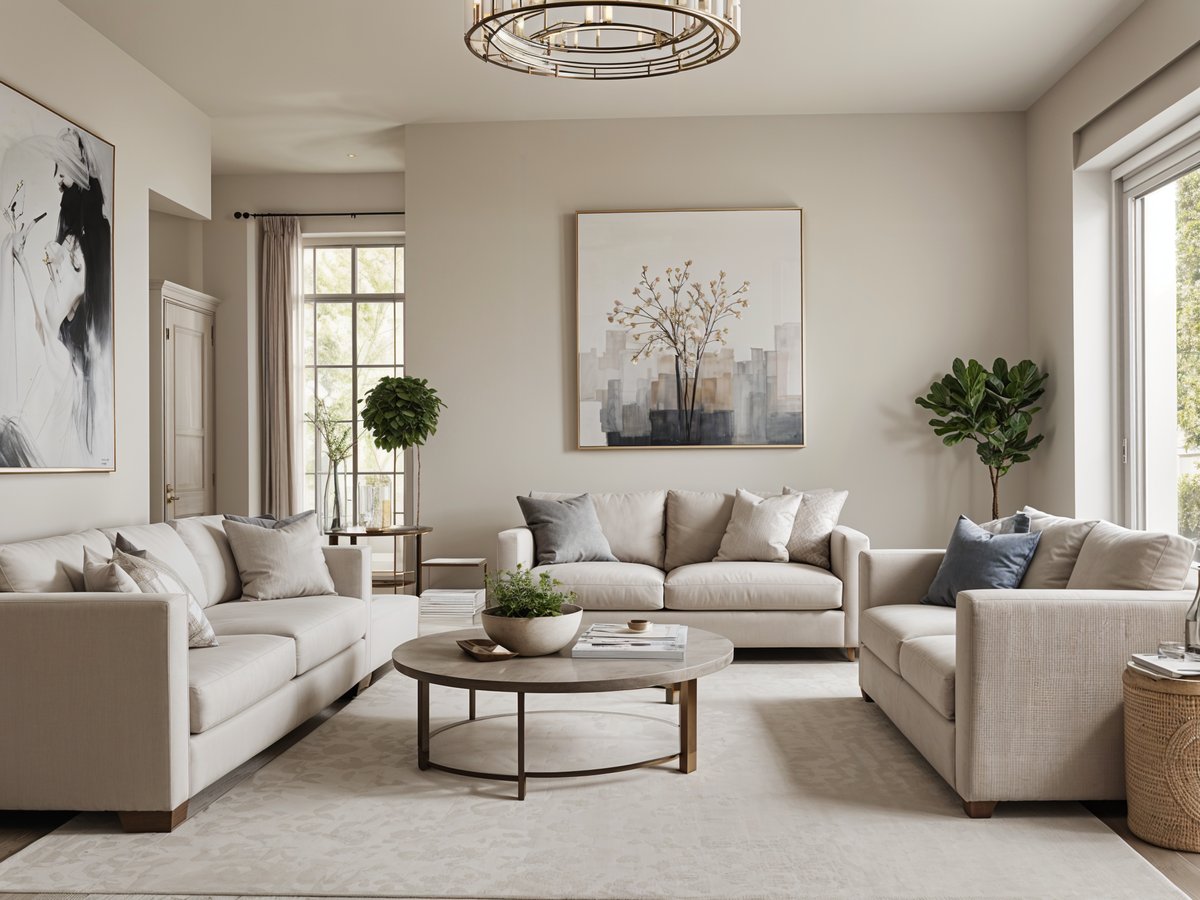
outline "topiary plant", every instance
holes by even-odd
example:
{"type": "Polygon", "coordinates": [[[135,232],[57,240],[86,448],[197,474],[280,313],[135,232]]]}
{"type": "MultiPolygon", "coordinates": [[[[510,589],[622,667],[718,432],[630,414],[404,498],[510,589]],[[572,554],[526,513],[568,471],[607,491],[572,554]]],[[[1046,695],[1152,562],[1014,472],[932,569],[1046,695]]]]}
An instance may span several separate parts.
{"type": "Polygon", "coordinates": [[[572,603],[577,598],[573,592],[562,593],[556,590],[562,583],[551,577],[549,573],[541,572],[535,582],[531,572],[519,564],[516,569],[487,576],[485,580],[488,595],[493,614],[509,618],[557,617],[561,615],[561,606],[565,603],[572,603]]]}
{"type": "Polygon", "coordinates": [[[1012,367],[1003,358],[996,358],[990,371],[973,359],[967,363],[955,358],[951,373],[931,385],[928,394],[915,400],[916,404],[935,413],[937,417],[928,421],[946,446],[953,446],[966,440],[975,442],[977,455],[988,469],[992,492],[992,519],[999,518],[998,482],[1015,464],[1030,460],[1029,453],[1042,442],[1044,435],[1029,436],[1033,415],[1042,408],[1033,405],[1043,394],[1048,374],[1042,373],[1033,361],[1025,360],[1012,367]]]}
{"type": "Polygon", "coordinates": [[[440,411],[446,406],[426,380],[408,376],[389,376],[381,379],[361,400],[364,427],[371,433],[376,447],[391,452],[414,448],[415,476],[415,525],[420,522],[420,448],[436,432],[440,411]]]}

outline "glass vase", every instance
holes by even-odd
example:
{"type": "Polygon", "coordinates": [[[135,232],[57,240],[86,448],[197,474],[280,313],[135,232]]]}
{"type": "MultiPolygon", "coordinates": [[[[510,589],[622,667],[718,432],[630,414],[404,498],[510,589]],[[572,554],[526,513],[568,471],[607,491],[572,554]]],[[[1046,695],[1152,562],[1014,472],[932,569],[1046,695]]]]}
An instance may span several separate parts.
{"type": "Polygon", "coordinates": [[[326,531],[342,529],[352,524],[347,518],[348,506],[348,501],[344,476],[340,469],[341,463],[333,463],[326,477],[323,505],[323,518],[326,531]]]}

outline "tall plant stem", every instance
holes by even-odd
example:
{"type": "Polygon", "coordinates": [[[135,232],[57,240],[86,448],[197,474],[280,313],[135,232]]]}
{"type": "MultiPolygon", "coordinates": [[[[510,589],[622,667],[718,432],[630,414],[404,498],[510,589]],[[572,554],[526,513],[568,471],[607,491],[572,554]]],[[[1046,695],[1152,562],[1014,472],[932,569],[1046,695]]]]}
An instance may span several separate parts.
{"type": "Polygon", "coordinates": [[[992,520],[1000,518],[999,505],[999,489],[1000,473],[998,469],[994,467],[988,467],[990,481],[992,489],[992,520]]]}
{"type": "Polygon", "coordinates": [[[421,473],[420,450],[420,444],[414,446],[415,470],[415,489],[414,504],[415,508],[414,515],[415,516],[413,524],[420,524],[420,491],[421,473]]]}

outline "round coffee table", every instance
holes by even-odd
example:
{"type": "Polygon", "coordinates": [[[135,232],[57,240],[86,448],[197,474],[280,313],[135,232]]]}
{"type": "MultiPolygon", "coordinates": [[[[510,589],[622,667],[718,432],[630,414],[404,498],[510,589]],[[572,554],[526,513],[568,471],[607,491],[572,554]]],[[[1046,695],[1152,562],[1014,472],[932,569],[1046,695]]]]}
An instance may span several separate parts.
{"type": "Polygon", "coordinates": [[[466,655],[457,645],[457,640],[487,637],[480,628],[419,637],[396,648],[392,656],[395,669],[417,681],[418,767],[423,770],[433,768],[463,776],[516,782],[518,800],[525,800],[527,778],[561,778],[609,774],[678,760],[679,771],[686,774],[696,770],[697,744],[697,679],[727,667],[733,659],[733,645],[725,637],[689,627],[685,658],[681,660],[572,659],[569,648],[550,656],[479,662],[466,655]],[[525,694],[530,693],[593,693],[635,690],[662,686],[679,694],[679,752],[671,755],[601,768],[571,771],[527,771],[525,764],[525,694]],[[443,765],[430,760],[430,738],[450,729],[485,719],[475,715],[475,691],[516,693],[517,745],[517,774],[475,771],[443,765]],[[429,684],[460,688],[469,691],[469,717],[430,732],[429,684]]]}

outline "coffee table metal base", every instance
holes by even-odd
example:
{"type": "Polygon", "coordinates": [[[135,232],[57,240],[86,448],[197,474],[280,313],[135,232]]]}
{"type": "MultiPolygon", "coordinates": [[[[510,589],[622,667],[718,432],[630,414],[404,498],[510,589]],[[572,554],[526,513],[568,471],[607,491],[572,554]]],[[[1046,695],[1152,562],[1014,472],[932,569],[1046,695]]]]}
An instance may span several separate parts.
{"type": "Polygon", "coordinates": [[[692,680],[673,686],[679,693],[679,752],[661,757],[607,767],[566,771],[531,771],[526,769],[525,757],[526,713],[524,692],[516,692],[517,709],[515,714],[499,714],[478,718],[476,714],[476,691],[469,690],[468,718],[430,731],[429,681],[418,680],[418,767],[422,770],[435,769],[460,776],[516,783],[517,799],[523,801],[526,796],[526,786],[528,778],[568,778],[605,775],[641,768],[652,767],[678,760],[679,772],[686,774],[696,771],[697,743],[697,680],[692,680]],[[451,729],[475,722],[501,718],[510,718],[515,715],[517,722],[517,772],[513,774],[475,771],[441,764],[430,760],[430,742],[432,737],[451,729]]]}

